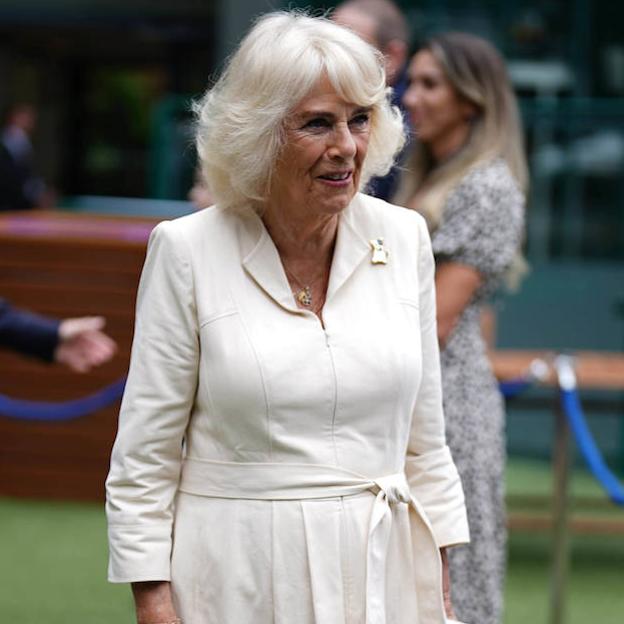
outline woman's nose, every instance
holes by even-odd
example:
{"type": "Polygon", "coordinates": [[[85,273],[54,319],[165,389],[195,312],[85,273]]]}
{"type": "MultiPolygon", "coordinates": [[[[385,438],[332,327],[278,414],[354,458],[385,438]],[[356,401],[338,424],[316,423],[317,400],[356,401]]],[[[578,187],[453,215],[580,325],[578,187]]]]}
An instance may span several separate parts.
{"type": "Polygon", "coordinates": [[[417,85],[411,84],[408,88],[403,96],[402,101],[404,105],[407,109],[411,109],[417,105],[420,97],[419,89],[417,85]]]}
{"type": "Polygon", "coordinates": [[[329,148],[330,156],[335,158],[337,157],[345,159],[354,157],[357,151],[357,146],[349,125],[345,123],[346,124],[337,124],[332,134],[331,144],[329,148]]]}

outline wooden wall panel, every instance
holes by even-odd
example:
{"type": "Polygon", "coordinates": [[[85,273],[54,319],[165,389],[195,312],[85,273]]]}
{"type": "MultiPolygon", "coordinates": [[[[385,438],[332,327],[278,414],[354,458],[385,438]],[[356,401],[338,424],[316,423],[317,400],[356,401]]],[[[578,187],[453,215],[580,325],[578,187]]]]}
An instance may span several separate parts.
{"type": "MultiPolygon", "coordinates": [[[[97,314],[107,317],[107,331],[118,343],[119,351],[111,362],[86,375],[72,373],[60,366],[43,364],[5,351],[0,351],[0,393],[16,398],[46,401],[62,401],[86,396],[117,380],[127,372],[133,330],[135,297],[148,236],[157,221],[50,213],[0,214],[0,296],[9,299],[13,304],[60,318],[97,314]]],[[[65,422],[27,422],[0,415],[0,495],[79,500],[102,500],[111,447],[116,430],[118,403],[88,416],[65,422]]]]}

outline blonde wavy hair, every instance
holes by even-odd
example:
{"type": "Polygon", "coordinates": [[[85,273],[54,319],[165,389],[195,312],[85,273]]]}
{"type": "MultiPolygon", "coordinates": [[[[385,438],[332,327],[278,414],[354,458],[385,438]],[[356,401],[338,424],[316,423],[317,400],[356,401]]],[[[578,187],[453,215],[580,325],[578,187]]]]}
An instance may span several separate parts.
{"type": "Polygon", "coordinates": [[[389,104],[382,55],[371,46],[352,32],[322,17],[313,17],[303,12],[274,12],[260,17],[229,60],[221,77],[194,106],[196,117],[196,141],[202,174],[216,202],[225,207],[251,206],[260,211],[270,194],[272,173],[285,140],[284,123],[288,115],[323,76],[327,77],[340,97],[353,104],[371,108],[371,129],[369,145],[360,181],[361,189],[373,175],[383,175],[389,171],[405,140],[401,113],[389,104]]]}
{"type": "Polygon", "coordinates": [[[482,38],[466,33],[452,32],[438,35],[432,38],[419,49],[429,51],[438,63],[446,77],[459,96],[472,104],[476,110],[468,141],[454,156],[441,165],[436,167],[428,148],[416,138],[401,179],[399,188],[393,200],[400,205],[407,205],[417,192],[421,198],[417,208],[426,218],[432,231],[440,224],[446,199],[451,191],[472,168],[497,158],[503,158],[516,182],[525,195],[528,189],[528,173],[523,144],[521,123],[516,100],[507,73],[504,61],[495,48],[482,38]]]}

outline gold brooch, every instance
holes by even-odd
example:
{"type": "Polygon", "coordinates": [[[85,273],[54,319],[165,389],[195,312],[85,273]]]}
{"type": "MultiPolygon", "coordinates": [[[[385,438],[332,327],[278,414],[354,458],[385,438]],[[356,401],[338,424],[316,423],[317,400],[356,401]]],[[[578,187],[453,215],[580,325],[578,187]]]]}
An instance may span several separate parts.
{"type": "Polygon", "coordinates": [[[372,251],[371,264],[387,264],[389,255],[389,251],[384,247],[384,238],[376,238],[369,241],[372,251]]]}

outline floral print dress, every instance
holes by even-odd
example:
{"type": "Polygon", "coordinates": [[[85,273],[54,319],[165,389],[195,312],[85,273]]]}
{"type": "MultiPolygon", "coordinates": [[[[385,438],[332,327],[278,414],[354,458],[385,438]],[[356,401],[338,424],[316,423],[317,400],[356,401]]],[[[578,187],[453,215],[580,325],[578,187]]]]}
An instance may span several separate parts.
{"type": "Polygon", "coordinates": [[[504,404],[490,366],[480,326],[481,309],[497,288],[516,255],[522,240],[525,200],[503,159],[496,159],[471,170],[448,196],[440,225],[431,236],[436,263],[452,262],[470,266],[482,274],[482,284],[462,313],[441,354],[443,391],[447,438],[464,487],[471,537],[471,544],[450,549],[451,585],[453,602],[459,619],[470,624],[499,624],[502,616],[506,542],[504,499],[504,467],[505,461],[504,404]]]}

